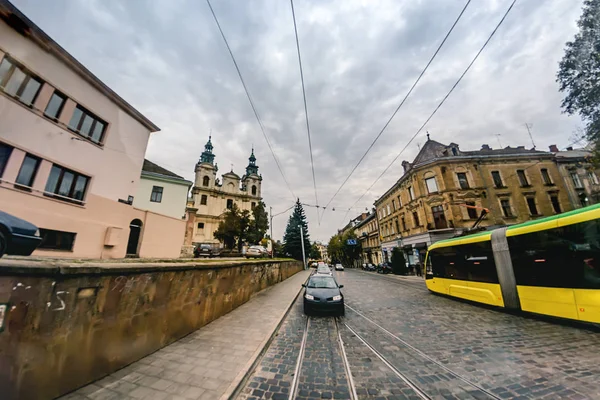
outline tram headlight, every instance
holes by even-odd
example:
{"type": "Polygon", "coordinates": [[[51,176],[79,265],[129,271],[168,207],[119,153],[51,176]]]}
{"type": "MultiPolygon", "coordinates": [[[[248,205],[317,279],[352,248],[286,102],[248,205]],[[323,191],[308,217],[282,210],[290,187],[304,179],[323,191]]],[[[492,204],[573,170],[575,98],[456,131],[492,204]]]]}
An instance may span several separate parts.
{"type": "Polygon", "coordinates": [[[314,296],[313,296],[309,294],[305,294],[305,298],[309,300],[314,300],[314,296]]]}
{"type": "Polygon", "coordinates": [[[342,296],[341,295],[337,295],[333,297],[333,301],[340,301],[342,300],[342,296]]]}

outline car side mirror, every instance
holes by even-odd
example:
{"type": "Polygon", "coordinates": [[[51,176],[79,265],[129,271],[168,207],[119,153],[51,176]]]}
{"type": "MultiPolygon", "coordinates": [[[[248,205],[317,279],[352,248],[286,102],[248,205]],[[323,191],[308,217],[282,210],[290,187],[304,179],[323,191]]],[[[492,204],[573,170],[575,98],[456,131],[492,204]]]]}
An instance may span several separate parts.
{"type": "Polygon", "coordinates": [[[343,285],[339,285],[339,288],[343,288],[345,286],[343,285]]]}
{"type": "Polygon", "coordinates": [[[306,284],[302,284],[302,287],[306,287],[306,284]]]}

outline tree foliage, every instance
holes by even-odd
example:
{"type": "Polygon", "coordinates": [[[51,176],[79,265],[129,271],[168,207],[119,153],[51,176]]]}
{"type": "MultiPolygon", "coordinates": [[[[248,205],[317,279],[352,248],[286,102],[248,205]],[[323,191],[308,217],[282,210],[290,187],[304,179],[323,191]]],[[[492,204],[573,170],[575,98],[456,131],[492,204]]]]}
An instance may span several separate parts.
{"type": "Polygon", "coordinates": [[[248,210],[241,211],[238,206],[234,203],[231,209],[227,210],[225,214],[225,218],[220,222],[217,229],[214,233],[214,237],[223,243],[226,248],[231,250],[237,245],[237,250],[241,251],[244,243],[258,244],[264,236],[268,228],[268,217],[266,213],[264,203],[260,202],[252,211],[252,215],[248,210]]]}
{"type": "Polygon", "coordinates": [[[557,76],[560,91],[566,94],[561,105],[567,114],[579,114],[586,123],[586,139],[594,144],[596,156],[598,155],[598,141],[600,137],[600,0],[584,0],[583,12],[578,22],[579,31],[575,36],[574,40],[566,43],[564,58],[560,61],[557,76]]]}
{"type": "Polygon", "coordinates": [[[321,259],[321,254],[316,242],[312,244],[310,248],[309,258],[315,260],[321,259]]]}
{"type": "Polygon", "coordinates": [[[297,201],[294,210],[288,221],[288,222],[284,236],[284,252],[293,258],[299,260],[303,260],[302,249],[302,244],[299,224],[302,228],[303,236],[306,255],[308,255],[310,250],[310,243],[306,218],[302,205],[298,199],[297,201]]]}
{"type": "Polygon", "coordinates": [[[403,251],[399,248],[395,247],[392,251],[391,260],[391,264],[392,270],[394,274],[402,275],[406,275],[408,273],[408,269],[406,263],[403,251]]]}
{"type": "Polygon", "coordinates": [[[357,238],[355,231],[352,229],[342,233],[338,233],[331,238],[328,245],[328,253],[333,262],[339,262],[348,267],[354,264],[355,261],[360,259],[361,251],[362,251],[360,242],[357,238]],[[355,240],[357,244],[353,245],[348,244],[349,239],[355,240]]]}

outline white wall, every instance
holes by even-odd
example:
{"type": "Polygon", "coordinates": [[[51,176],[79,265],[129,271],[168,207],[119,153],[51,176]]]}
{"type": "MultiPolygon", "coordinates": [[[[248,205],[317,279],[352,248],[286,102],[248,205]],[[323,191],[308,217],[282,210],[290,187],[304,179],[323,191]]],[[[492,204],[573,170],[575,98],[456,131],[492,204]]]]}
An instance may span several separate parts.
{"type": "Polygon", "coordinates": [[[181,219],[185,214],[189,186],[185,184],[175,183],[147,176],[142,176],[140,180],[133,204],[136,208],[146,210],[176,218],[181,219]],[[153,186],[158,186],[163,187],[163,193],[161,203],[150,201],[153,186]]]}

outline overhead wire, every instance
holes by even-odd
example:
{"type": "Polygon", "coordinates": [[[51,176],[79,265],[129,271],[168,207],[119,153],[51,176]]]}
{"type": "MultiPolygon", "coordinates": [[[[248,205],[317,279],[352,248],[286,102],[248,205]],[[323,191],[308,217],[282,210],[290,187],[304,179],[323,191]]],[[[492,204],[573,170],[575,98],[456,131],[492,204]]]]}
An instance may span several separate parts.
{"type": "Polygon", "coordinates": [[[320,225],[319,209],[319,203],[318,198],[313,156],[310,129],[309,118],[307,106],[306,93],[305,87],[303,70],[301,56],[297,26],[294,5],[293,0],[290,0],[291,9],[292,13],[294,28],[296,44],[299,66],[301,82],[306,123],[307,134],[311,165],[313,184],[314,188],[316,205],[317,209],[318,224],[320,225]]]}
{"type": "Polygon", "coordinates": [[[353,204],[352,208],[361,200],[386,173],[398,159],[424,128],[442,106],[465,76],[491,40],[510,12],[515,4],[517,0],[513,0],[513,1],[505,13],[488,38],[467,67],[445,96],[425,121],[415,133],[408,142],[371,185],[367,189],[353,204]]]}
{"type": "Polygon", "coordinates": [[[275,153],[268,137],[261,119],[257,111],[256,107],[241,73],[240,69],[229,44],[223,31],[216,15],[209,0],[206,0],[216,24],[228,50],[233,62],[250,104],[261,130],[270,151],[274,159],[278,169],[288,189],[295,201],[296,197],[284,173],[279,160],[275,153]]]}
{"type": "Polygon", "coordinates": [[[323,213],[324,213],[326,209],[336,197],[361,163],[387,128],[395,116],[411,94],[432,63],[452,32],[471,2],[471,0],[468,0],[458,16],[440,44],[409,90],[406,94],[401,102],[384,125],[380,131],[348,175],[328,202],[324,208],[323,213]]]}

